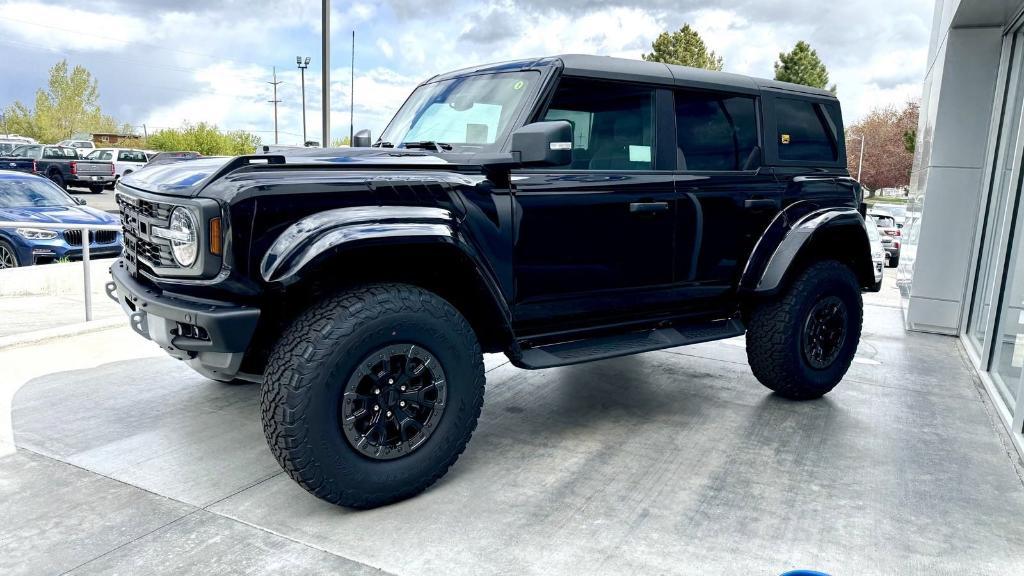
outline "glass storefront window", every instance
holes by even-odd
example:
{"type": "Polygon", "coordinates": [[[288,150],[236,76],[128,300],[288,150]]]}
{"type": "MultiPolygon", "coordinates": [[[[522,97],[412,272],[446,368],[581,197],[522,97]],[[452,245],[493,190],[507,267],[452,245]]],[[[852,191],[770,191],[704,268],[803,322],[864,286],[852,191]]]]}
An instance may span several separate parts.
{"type": "MultiPolygon", "coordinates": [[[[1021,208],[1021,159],[1022,153],[1020,130],[1022,91],[1021,86],[1024,64],[1021,47],[1023,31],[1013,35],[1008,89],[1003,115],[1005,143],[1000,143],[992,180],[993,186],[986,230],[988,237],[982,247],[979,263],[979,280],[975,297],[979,322],[984,322],[986,309],[996,302],[999,308],[993,340],[990,344],[992,352],[989,370],[1003,401],[1012,413],[1019,395],[1024,357],[1024,244],[1020,239],[1020,233],[1024,228],[1024,212],[1021,208]],[[993,283],[999,281],[998,264],[1000,251],[993,248],[1006,241],[1010,243],[1010,253],[1002,275],[1005,279],[1000,297],[993,302],[993,283]],[[999,222],[1004,214],[1009,214],[1009,233],[1005,235],[999,222]]],[[[971,326],[969,333],[977,340],[977,333],[985,331],[982,323],[981,327],[971,326]]]]}
{"type": "Polygon", "coordinates": [[[990,176],[989,204],[986,211],[980,252],[967,333],[979,357],[983,357],[993,300],[997,295],[993,287],[996,281],[998,243],[1002,235],[1007,198],[1012,188],[1015,195],[1016,184],[1013,178],[1013,172],[1024,97],[1024,57],[1024,36],[1019,32],[1005,39],[1003,51],[1009,51],[1009,60],[998,139],[994,159],[994,166],[990,176]]]}

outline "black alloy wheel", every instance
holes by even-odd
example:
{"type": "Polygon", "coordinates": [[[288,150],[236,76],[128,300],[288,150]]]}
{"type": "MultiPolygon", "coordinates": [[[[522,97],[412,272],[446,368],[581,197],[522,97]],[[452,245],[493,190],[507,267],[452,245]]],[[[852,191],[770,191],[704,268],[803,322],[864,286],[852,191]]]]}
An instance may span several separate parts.
{"type": "Polygon", "coordinates": [[[389,460],[410,454],[425,442],[434,431],[444,411],[447,389],[444,370],[436,357],[423,347],[412,344],[397,344],[388,346],[369,355],[361,361],[356,371],[349,379],[344,389],[339,408],[342,431],[349,442],[359,453],[372,459],[389,460]]]}
{"type": "Polygon", "coordinates": [[[842,300],[835,296],[829,296],[817,302],[809,312],[805,321],[802,337],[802,348],[805,359],[811,367],[821,370],[829,367],[836,360],[846,340],[847,314],[846,306],[842,300]]]}

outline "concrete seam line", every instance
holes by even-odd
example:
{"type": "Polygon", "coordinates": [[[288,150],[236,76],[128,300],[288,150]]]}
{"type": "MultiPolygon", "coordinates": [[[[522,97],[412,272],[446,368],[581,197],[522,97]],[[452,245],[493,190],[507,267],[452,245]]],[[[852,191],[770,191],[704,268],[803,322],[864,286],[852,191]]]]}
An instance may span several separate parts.
{"type": "Polygon", "coordinates": [[[272,529],[228,514],[216,511],[203,509],[205,511],[256,529],[261,531],[281,538],[308,548],[322,552],[374,570],[384,576],[396,576],[395,573],[389,572],[382,568],[330,550],[312,543],[302,541],[295,538],[272,529]]]}
{"type": "Polygon", "coordinates": [[[84,322],[47,329],[0,337],[0,351],[26,345],[42,343],[50,340],[66,338],[110,329],[123,326],[126,319],[118,317],[88,322],[84,322]]]}

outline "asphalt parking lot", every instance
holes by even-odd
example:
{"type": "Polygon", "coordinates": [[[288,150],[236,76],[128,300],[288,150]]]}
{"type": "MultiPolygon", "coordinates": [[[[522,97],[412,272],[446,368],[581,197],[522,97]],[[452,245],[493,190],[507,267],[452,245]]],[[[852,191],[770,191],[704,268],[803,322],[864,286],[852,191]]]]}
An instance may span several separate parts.
{"type": "MultiPolygon", "coordinates": [[[[18,452],[0,461],[0,574],[214,573],[389,574],[778,574],[793,568],[811,568],[835,574],[1024,574],[1024,487],[1021,468],[955,338],[904,332],[890,279],[885,293],[871,296],[859,355],[845,381],[824,400],[798,403],[772,396],[750,375],[742,338],[545,371],[519,371],[499,356],[488,357],[488,390],[479,426],[463,458],[443,480],[418,498],[375,510],[358,512],[331,506],[308,495],[281,472],[264,444],[259,418],[258,386],[213,384],[161,354],[111,362],[90,369],[52,374],[32,380],[15,397],[13,415],[18,452]]],[[[113,348],[135,336],[115,329],[104,336],[113,348]]]]}
{"type": "Polygon", "coordinates": [[[105,190],[99,194],[94,194],[86,188],[76,188],[68,187],[68,193],[75,197],[86,201],[87,205],[108,212],[118,212],[113,190],[105,190]]]}

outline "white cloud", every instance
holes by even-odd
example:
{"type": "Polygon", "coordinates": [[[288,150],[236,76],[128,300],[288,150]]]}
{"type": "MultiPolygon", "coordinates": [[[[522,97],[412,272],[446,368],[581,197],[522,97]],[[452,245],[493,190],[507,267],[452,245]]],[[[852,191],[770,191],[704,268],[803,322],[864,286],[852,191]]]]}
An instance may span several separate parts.
{"type": "Polygon", "coordinates": [[[382,38],[378,38],[376,44],[379,50],[389,59],[393,57],[394,53],[393,47],[391,45],[386,39],[382,38]]]}
{"type": "Polygon", "coordinates": [[[101,51],[123,50],[129,44],[146,38],[149,33],[147,23],[140,18],[117,14],[105,14],[91,10],[87,3],[81,8],[73,6],[58,6],[33,2],[11,2],[3,5],[2,18],[0,22],[0,37],[9,40],[21,40],[42,47],[58,50],[73,48],[78,50],[101,51]],[[66,34],[63,28],[73,27],[82,34],[66,34]]]}

